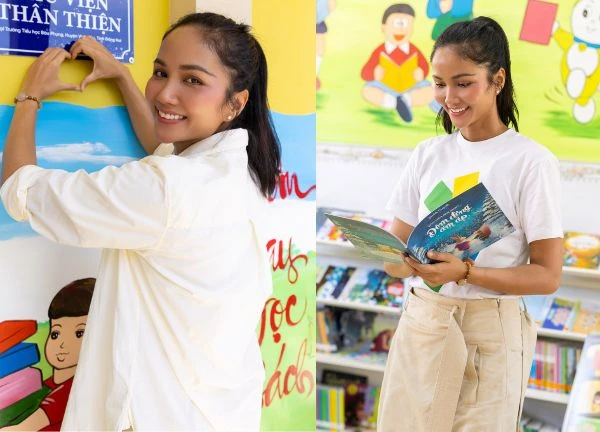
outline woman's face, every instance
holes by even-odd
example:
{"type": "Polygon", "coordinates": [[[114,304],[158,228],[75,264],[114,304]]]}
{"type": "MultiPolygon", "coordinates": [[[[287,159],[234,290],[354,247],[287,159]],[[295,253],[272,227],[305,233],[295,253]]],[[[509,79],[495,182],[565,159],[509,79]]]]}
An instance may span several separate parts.
{"type": "Polygon", "coordinates": [[[434,80],[435,98],[449,115],[454,126],[459,129],[465,138],[472,141],[478,141],[492,137],[486,135],[496,131],[502,124],[499,117],[496,102],[497,91],[504,84],[504,70],[500,69],[492,81],[500,85],[490,84],[486,68],[458,55],[453,47],[446,46],[437,49],[432,59],[432,76],[434,80]]]}
{"type": "Polygon", "coordinates": [[[174,143],[179,152],[198,141],[210,136],[222,128],[223,123],[228,121],[228,116],[234,116],[235,112],[225,100],[227,90],[230,84],[230,76],[217,55],[204,44],[200,31],[190,26],[183,26],[171,32],[162,43],[154,64],[154,71],[146,86],[146,96],[154,115],[156,135],[162,143],[174,143]]]}

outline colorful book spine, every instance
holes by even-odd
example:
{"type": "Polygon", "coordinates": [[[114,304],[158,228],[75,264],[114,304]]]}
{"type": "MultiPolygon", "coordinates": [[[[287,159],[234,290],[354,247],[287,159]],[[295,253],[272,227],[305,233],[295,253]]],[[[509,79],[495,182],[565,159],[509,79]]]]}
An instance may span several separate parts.
{"type": "Polygon", "coordinates": [[[0,379],[0,410],[1,410],[34,393],[42,388],[42,376],[40,370],[35,368],[28,367],[18,371],[0,379]]]}
{"type": "Polygon", "coordinates": [[[581,349],[570,345],[557,342],[551,342],[544,340],[537,341],[528,387],[555,393],[568,394],[571,390],[575,374],[576,364],[575,359],[581,349]]]}
{"type": "Polygon", "coordinates": [[[37,345],[33,343],[19,343],[19,344],[1,354],[0,355],[0,378],[5,377],[15,372],[33,365],[39,362],[40,357],[37,345]]]}
{"type": "Polygon", "coordinates": [[[6,321],[0,322],[0,353],[3,353],[33,335],[34,335],[37,329],[37,324],[35,320],[10,320],[6,321]]]}

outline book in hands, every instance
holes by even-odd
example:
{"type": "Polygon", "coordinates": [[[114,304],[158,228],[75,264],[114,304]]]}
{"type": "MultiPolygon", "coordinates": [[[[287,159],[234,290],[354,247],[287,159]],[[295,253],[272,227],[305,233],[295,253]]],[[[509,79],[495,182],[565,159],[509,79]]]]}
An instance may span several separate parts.
{"type": "Polygon", "coordinates": [[[483,184],[480,183],[458,195],[436,209],[415,226],[406,244],[392,233],[371,224],[339,216],[328,214],[328,218],[342,231],[345,236],[365,257],[395,263],[402,263],[405,253],[424,265],[434,262],[425,255],[431,250],[452,254],[463,260],[474,259],[480,251],[513,232],[515,229],[483,184]]]}

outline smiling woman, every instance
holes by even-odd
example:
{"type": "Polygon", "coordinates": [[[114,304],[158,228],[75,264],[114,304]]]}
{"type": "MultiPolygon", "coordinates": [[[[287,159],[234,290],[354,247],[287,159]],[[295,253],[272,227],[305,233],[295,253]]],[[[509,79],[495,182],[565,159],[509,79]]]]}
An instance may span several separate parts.
{"type": "MultiPolygon", "coordinates": [[[[462,430],[517,430],[536,339],[536,327],[526,310],[521,310],[519,295],[552,293],[558,288],[562,264],[562,233],[559,197],[560,175],[556,158],[541,145],[518,133],[508,40],[504,31],[496,21],[486,17],[479,17],[470,22],[456,23],[446,29],[435,42],[431,58],[436,100],[442,106],[437,117],[448,134],[425,140],[413,151],[387,207],[396,216],[390,230],[405,242],[419,222],[444,201],[432,206],[430,198],[441,187],[451,191],[467,179],[483,183],[516,230],[485,250],[471,255],[464,261],[451,253],[429,251],[427,255],[435,263],[422,265],[408,256],[401,264],[385,263],[386,271],[394,277],[419,276],[418,282],[413,283],[388,357],[380,401],[378,430],[382,432],[413,429],[441,431],[462,430]],[[397,400],[408,401],[407,409],[398,411],[397,400]]],[[[469,242],[489,236],[489,227],[482,225],[474,237],[455,238],[457,250],[468,250],[469,242]]]]}
{"type": "MultiPolygon", "coordinates": [[[[3,153],[3,185],[0,192],[7,211],[14,219],[28,222],[40,235],[67,245],[104,248],[97,285],[102,295],[94,297],[79,366],[63,424],[66,430],[120,430],[128,428],[171,430],[212,430],[259,429],[264,371],[255,329],[272,284],[265,247],[263,211],[279,176],[280,150],[267,105],[267,67],[265,55],[248,27],[217,14],[199,13],[186,16],[171,27],[164,36],[144,98],[126,69],[101,44],[89,37],[81,38],[68,52],[58,48],[48,49],[29,69],[21,90],[27,97],[18,99],[3,153]],[[121,92],[138,139],[151,156],[90,174],[80,171],[72,173],[36,167],[35,130],[39,101],[61,90],[85,90],[89,84],[98,79],[113,79],[121,92]],[[75,58],[83,52],[94,61],[94,68],[79,87],[61,82],[57,74],[63,61],[75,58]],[[162,140],[174,146],[158,146],[162,140]]],[[[50,348],[57,363],[67,362],[71,352],[58,340],[82,329],[70,321],[52,329],[50,348]]]]}

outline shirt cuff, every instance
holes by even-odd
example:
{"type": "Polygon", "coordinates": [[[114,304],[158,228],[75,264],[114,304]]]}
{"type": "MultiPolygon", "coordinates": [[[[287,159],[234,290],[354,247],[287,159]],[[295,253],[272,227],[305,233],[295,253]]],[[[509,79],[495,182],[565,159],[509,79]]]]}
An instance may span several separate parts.
{"type": "Polygon", "coordinates": [[[33,165],[25,165],[20,168],[11,175],[4,183],[0,189],[0,196],[6,211],[15,221],[27,221],[29,215],[27,209],[27,197],[28,189],[35,183],[45,170],[39,166],[33,165]]]}

